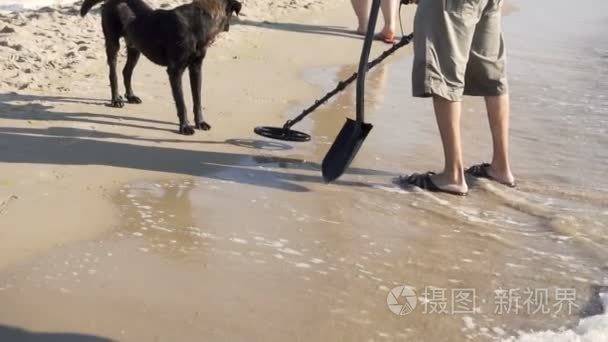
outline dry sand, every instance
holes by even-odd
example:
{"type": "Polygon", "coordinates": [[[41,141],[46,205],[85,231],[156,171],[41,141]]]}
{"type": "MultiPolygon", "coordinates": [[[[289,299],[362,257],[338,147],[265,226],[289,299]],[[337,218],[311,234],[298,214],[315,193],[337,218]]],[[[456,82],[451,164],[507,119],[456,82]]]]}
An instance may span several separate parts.
{"type": "MultiPolygon", "coordinates": [[[[3,89],[52,91],[66,93],[72,91],[72,77],[81,78],[93,76],[90,72],[82,73],[83,69],[98,68],[96,62],[105,58],[104,49],[100,48],[103,44],[99,15],[88,16],[83,19],[79,15],[79,7],[74,5],[47,7],[15,13],[7,12],[0,15],[0,61],[3,72],[2,83],[3,89]]],[[[318,10],[325,5],[323,1],[317,0],[291,1],[249,1],[245,0],[243,18],[259,21],[270,20],[289,13],[318,10]]],[[[150,1],[155,7],[168,8],[185,3],[184,1],[169,0],[163,1],[150,1]]],[[[219,46],[235,41],[237,35],[226,35],[221,38],[219,46]]],[[[99,6],[92,13],[98,14],[99,6]]]]}

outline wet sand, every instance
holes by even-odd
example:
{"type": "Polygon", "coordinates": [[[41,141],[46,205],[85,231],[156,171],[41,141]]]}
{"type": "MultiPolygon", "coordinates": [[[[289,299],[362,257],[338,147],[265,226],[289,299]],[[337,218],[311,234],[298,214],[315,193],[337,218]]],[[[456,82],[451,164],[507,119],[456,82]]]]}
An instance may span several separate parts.
{"type": "MultiPolygon", "coordinates": [[[[233,62],[234,107],[224,105],[227,89],[206,87],[209,108],[221,108],[222,115],[212,115],[215,131],[188,139],[171,134],[172,122],[166,117],[129,108],[123,119],[111,118],[113,124],[82,136],[45,128],[45,134],[10,133],[11,141],[22,141],[24,146],[46,146],[43,154],[28,154],[28,163],[67,165],[91,166],[96,184],[120,174],[105,201],[113,221],[92,238],[41,251],[34,257],[7,264],[0,273],[0,323],[37,332],[71,332],[122,341],[285,341],[492,341],[517,336],[519,331],[573,329],[582,317],[596,317],[603,312],[600,295],[608,284],[606,188],[606,83],[595,75],[608,71],[604,50],[571,32],[568,45],[561,39],[539,39],[548,32],[560,33],[557,23],[541,21],[537,38],[528,28],[543,6],[517,3],[518,10],[511,12],[505,23],[511,49],[510,67],[513,101],[513,155],[519,181],[519,189],[507,189],[483,180],[471,180],[472,192],[466,199],[404,190],[391,183],[400,174],[440,168],[441,148],[429,102],[410,98],[411,51],[405,49],[369,75],[369,115],[375,127],[349,172],[337,183],[326,186],[320,178],[319,163],[347,115],[355,113],[352,87],[296,127],[313,135],[311,144],[285,144],[256,138],[250,131],[255,124],[280,124],[316,97],[356,70],[355,61],[360,39],[311,34],[309,16],[292,17],[309,33],[258,28],[263,32],[240,44],[251,44],[248,63],[233,62]],[[415,311],[401,316],[390,311],[406,303],[402,297],[391,303],[391,290],[405,286],[415,291],[415,311]],[[326,48],[338,44],[340,53],[319,63],[318,56],[295,48],[315,43],[326,48]],[[546,311],[534,312],[538,303],[526,303],[527,290],[548,292],[546,311]],[[278,82],[289,78],[270,93],[261,86],[251,90],[249,78],[278,82]],[[566,306],[559,309],[556,295],[565,289],[574,293],[571,313],[566,306]],[[292,50],[265,54],[271,44],[290,40],[292,50]],[[54,141],[70,141],[76,158],[50,145],[54,141]],[[497,304],[500,289],[511,290],[509,309],[497,304]],[[475,304],[455,300],[468,289],[475,291],[475,304]],[[123,135],[124,123],[141,125],[151,119],[164,122],[147,122],[123,135]],[[289,64],[298,66],[300,73],[290,73],[289,64]]],[[[489,138],[480,101],[467,98],[464,119],[466,161],[473,162],[489,159],[489,138]]],[[[142,86],[151,100],[146,110],[172,112],[163,84],[155,85],[146,79],[142,86]]],[[[346,3],[324,13],[318,24],[350,25],[346,3]]],[[[21,164],[28,149],[22,148],[9,155],[9,163],[21,164]]],[[[83,105],[59,103],[53,111],[75,111],[83,105]]],[[[209,81],[226,77],[225,70],[208,69],[209,81]]],[[[142,70],[151,81],[159,73],[148,64],[142,70]]],[[[109,109],[90,104],[86,109],[102,116],[109,109]]],[[[596,324],[599,340],[605,336],[607,325],[596,324]]],[[[556,13],[568,18],[567,8],[558,2],[556,13]]],[[[580,15],[592,26],[593,15],[584,11],[580,15]]],[[[106,89],[90,89],[103,100],[106,89]]],[[[555,341],[564,336],[553,335],[537,341],[555,341]]]]}
{"type": "MultiPolygon", "coordinates": [[[[0,267],[24,260],[49,248],[69,242],[86,239],[116,227],[115,207],[107,200],[122,184],[148,177],[198,176],[208,172],[199,163],[215,155],[219,164],[233,164],[255,152],[249,145],[258,141],[251,129],[262,121],[271,122],[281,120],[291,102],[316,95],[318,90],[300,79],[296,71],[313,65],[336,64],[348,62],[360,47],[360,39],[351,34],[347,27],[327,28],[319,18],[333,5],[309,0],[305,9],[291,4],[272,10],[263,2],[256,7],[244,9],[241,21],[210,50],[205,69],[204,108],[215,130],[192,137],[185,137],[175,134],[177,120],[165,71],[143,59],[134,78],[134,85],[146,102],[140,106],[132,106],[119,110],[106,107],[109,92],[99,15],[83,19],[66,14],[41,14],[30,19],[20,13],[18,21],[32,20],[26,29],[4,35],[9,42],[18,38],[29,43],[36,43],[27,39],[47,27],[66,26],[64,33],[69,39],[56,43],[56,51],[70,50],[70,39],[79,40],[83,30],[90,39],[88,51],[63,67],[63,60],[55,54],[42,55],[62,67],[60,72],[52,68],[37,71],[34,75],[50,83],[28,83],[33,89],[17,90],[23,85],[15,81],[14,70],[8,70],[10,81],[3,83],[0,108],[1,117],[0,142],[3,152],[0,194],[0,203],[10,199],[2,212],[3,227],[19,227],[3,230],[4,238],[0,240],[0,267]],[[335,46],[337,40],[341,46],[339,53],[321,56],[310,53],[308,46],[314,42],[324,49],[335,46]],[[251,79],[268,84],[283,84],[281,88],[261,87],[251,90],[251,79]],[[136,155],[147,156],[143,158],[132,158],[136,155]]],[[[29,59],[19,60],[13,49],[0,49],[4,58],[19,62],[17,78],[27,80],[32,74],[22,71],[31,65],[29,59]]],[[[332,22],[337,17],[349,21],[345,14],[335,10],[322,20],[332,22]]],[[[34,52],[45,45],[27,44],[34,52]]]]}

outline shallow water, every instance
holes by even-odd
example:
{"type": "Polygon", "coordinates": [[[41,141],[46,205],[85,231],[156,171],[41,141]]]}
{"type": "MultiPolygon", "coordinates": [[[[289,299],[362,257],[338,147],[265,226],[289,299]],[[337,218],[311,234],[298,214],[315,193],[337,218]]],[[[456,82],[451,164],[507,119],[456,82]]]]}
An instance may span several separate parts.
{"type": "MultiPolygon", "coordinates": [[[[605,178],[608,167],[608,80],[607,4],[596,0],[574,10],[570,1],[513,2],[519,7],[505,18],[513,106],[512,153],[519,189],[508,189],[483,180],[471,180],[472,192],[466,199],[404,190],[391,183],[398,174],[438,169],[441,165],[441,147],[429,101],[410,98],[411,57],[405,50],[368,75],[368,114],[375,127],[348,173],[337,183],[325,186],[320,178],[319,163],[347,116],[354,114],[353,86],[296,127],[313,135],[313,142],[286,147],[257,142],[237,164],[223,165],[213,160],[201,161],[201,177],[126,185],[113,199],[120,209],[124,224],[105,238],[60,250],[32,267],[41,272],[11,274],[0,286],[0,297],[6,302],[22,293],[34,293],[36,305],[67,312],[96,312],[90,326],[106,328],[127,340],[262,340],[427,341],[496,340],[518,335],[518,331],[541,331],[575,327],[581,318],[601,314],[600,295],[608,284],[608,182],[605,178]],[[414,291],[415,311],[401,316],[390,311],[403,309],[404,297],[391,302],[391,289],[401,292],[403,285],[414,291]],[[465,293],[473,293],[474,303],[466,300],[465,293]]],[[[490,159],[490,139],[482,103],[477,99],[466,99],[463,126],[467,164],[490,159]]],[[[308,70],[302,78],[327,90],[354,71],[355,66],[308,70]]],[[[606,323],[600,322],[594,326],[600,330],[599,341],[608,336],[606,323]]],[[[10,315],[26,314],[35,307],[21,305],[10,315]]],[[[295,105],[286,119],[308,103],[295,105]]],[[[555,334],[537,341],[557,341],[555,334]]]]}

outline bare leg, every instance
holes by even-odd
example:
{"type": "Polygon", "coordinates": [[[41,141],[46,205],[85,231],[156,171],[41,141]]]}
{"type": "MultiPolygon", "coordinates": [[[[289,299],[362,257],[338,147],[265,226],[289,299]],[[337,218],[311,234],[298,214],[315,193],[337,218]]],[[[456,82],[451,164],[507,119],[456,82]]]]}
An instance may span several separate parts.
{"type": "Polygon", "coordinates": [[[394,37],[396,30],[396,21],[398,9],[399,3],[398,5],[398,0],[381,0],[381,8],[384,20],[385,25],[381,32],[382,35],[387,38],[390,38],[394,37]]]}
{"type": "Polygon", "coordinates": [[[488,172],[492,178],[505,183],[514,183],[514,177],[511,170],[509,159],[509,118],[510,114],[509,95],[503,95],[499,96],[491,96],[485,98],[489,121],[493,142],[493,158],[488,172]]]}
{"type": "Polygon", "coordinates": [[[438,187],[444,190],[454,191],[466,193],[468,190],[464,175],[462,156],[462,150],[460,130],[461,102],[454,102],[435,96],[434,99],[434,105],[437,122],[443,145],[445,166],[442,172],[432,177],[433,183],[438,187]]]}
{"type": "Polygon", "coordinates": [[[357,33],[361,34],[365,34],[367,30],[368,22],[371,6],[371,0],[351,0],[352,6],[358,19],[358,24],[357,33]]]}

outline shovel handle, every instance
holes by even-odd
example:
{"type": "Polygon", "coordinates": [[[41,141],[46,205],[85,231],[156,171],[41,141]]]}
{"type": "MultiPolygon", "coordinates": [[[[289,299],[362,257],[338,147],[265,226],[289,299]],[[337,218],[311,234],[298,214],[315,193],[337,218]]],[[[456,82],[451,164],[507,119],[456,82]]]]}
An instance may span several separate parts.
{"type": "Polygon", "coordinates": [[[365,86],[366,73],[368,69],[368,62],[372,44],[374,38],[376,25],[380,7],[381,0],[373,0],[370,13],[367,30],[361,54],[359,65],[356,92],[356,118],[357,122],[362,123],[364,122],[364,116],[365,112],[364,108],[365,86]]]}

